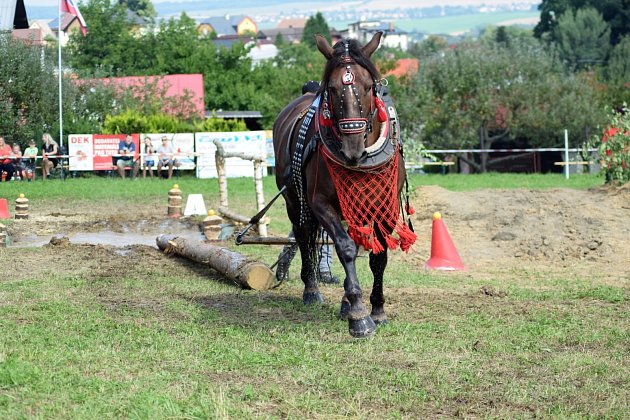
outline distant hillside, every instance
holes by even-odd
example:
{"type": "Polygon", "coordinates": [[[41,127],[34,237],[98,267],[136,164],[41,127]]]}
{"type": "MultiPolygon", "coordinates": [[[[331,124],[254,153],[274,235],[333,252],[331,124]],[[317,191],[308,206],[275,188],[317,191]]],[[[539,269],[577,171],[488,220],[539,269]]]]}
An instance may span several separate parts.
{"type": "MultiPolygon", "coordinates": [[[[488,25],[501,25],[520,24],[528,26],[534,26],[539,16],[535,5],[530,6],[530,10],[520,10],[506,11],[504,6],[499,10],[492,12],[480,12],[479,8],[471,5],[476,3],[481,4],[498,3],[511,4],[505,1],[471,0],[463,0],[467,5],[444,7],[441,11],[449,14],[441,17],[438,12],[441,7],[434,7],[424,10],[423,17],[418,17],[418,8],[437,2],[433,0],[418,0],[413,2],[416,8],[400,10],[390,13],[381,9],[373,17],[385,21],[393,21],[398,28],[408,32],[430,34],[458,34],[484,27],[488,25]]],[[[258,22],[260,30],[275,27],[281,18],[293,14],[294,10],[317,10],[318,5],[323,8],[330,7],[331,3],[324,1],[308,1],[299,3],[294,0],[239,0],[236,6],[227,6],[225,0],[208,0],[210,1],[158,2],[154,4],[159,17],[178,16],[184,11],[191,17],[199,19],[209,16],[220,16],[227,13],[247,14],[258,22]]],[[[57,8],[53,6],[30,6],[26,5],[29,20],[44,19],[55,19],[57,15],[57,8]]],[[[349,22],[357,22],[355,18],[338,16],[336,12],[324,12],[327,17],[330,26],[339,29],[345,28],[349,22]]],[[[365,5],[369,4],[383,7],[383,2],[372,1],[359,2],[365,5]]],[[[368,10],[362,9],[368,18],[372,18],[368,10]]],[[[360,3],[351,1],[347,3],[360,3]]]]}

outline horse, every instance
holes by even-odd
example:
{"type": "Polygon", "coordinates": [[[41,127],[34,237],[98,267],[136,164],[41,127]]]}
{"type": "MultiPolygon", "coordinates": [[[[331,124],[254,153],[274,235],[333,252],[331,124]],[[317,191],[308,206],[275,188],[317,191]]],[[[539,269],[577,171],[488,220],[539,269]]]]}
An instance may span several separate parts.
{"type": "Polygon", "coordinates": [[[353,39],[342,39],[332,47],[324,37],[316,35],[316,47],[327,60],[319,90],[296,98],[280,112],[273,125],[273,140],[276,165],[276,183],[283,196],[301,256],[302,264],[300,276],[304,284],[303,300],[306,305],[324,302],[317,281],[317,244],[320,225],[329,234],[345,273],[344,292],[339,313],[342,319],[347,319],[350,335],[359,338],[373,335],[377,327],[388,322],[384,307],[383,278],[388,259],[386,250],[400,247],[407,251],[415,239],[409,216],[408,188],[397,116],[388,96],[385,83],[371,59],[381,40],[382,32],[377,32],[365,46],[353,39]],[[373,275],[373,288],[370,296],[371,312],[364,305],[355,263],[360,245],[370,251],[369,266],[373,275]],[[402,194],[405,184],[407,188],[406,206],[402,205],[402,194]],[[344,230],[342,219],[349,228],[344,230]]]}

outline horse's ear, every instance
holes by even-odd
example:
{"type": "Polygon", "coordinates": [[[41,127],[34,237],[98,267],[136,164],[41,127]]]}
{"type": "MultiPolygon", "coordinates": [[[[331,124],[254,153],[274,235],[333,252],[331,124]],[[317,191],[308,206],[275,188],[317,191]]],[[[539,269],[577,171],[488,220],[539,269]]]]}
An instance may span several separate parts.
{"type": "Polygon", "coordinates": [[[374,35],[373,37],[368,44],[363,47],[362,50],[365,56],[370,57],[372,55],[379,45],[383,32],[381,31],[377,31],[374,35]]]}
{"type": "Polygon", "coordinates": [[[315,36],[318,49],[326,58],[327,59],[331,59],[333,56],[333,49],[330,45],[326,39],[326,38],[321,35],[317,34],[315,36]]]}

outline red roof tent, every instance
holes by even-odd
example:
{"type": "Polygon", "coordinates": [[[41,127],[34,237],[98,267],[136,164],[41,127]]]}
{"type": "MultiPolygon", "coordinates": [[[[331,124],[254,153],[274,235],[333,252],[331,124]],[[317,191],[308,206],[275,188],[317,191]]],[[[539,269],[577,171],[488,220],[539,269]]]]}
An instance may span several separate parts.
{"type": "MultiPolygon", "coordinates": [[[[165,89],[165,97],[182,97],[187,94],[191,97],[190,101],[194,104],[195,110],[195,116],[203,119],[205,115],[204,88],[203,74],[178,74],[176,75],[154,76],[134,76],[94,79],[102,82],[107,85],[111,83],[124,88],[129,87],[140,87],[145,85],[145,83],[156,84],[160,90],[165,89]]],[[[171,110],[165,109],[165,112],[170,113],[171,110]]]]}

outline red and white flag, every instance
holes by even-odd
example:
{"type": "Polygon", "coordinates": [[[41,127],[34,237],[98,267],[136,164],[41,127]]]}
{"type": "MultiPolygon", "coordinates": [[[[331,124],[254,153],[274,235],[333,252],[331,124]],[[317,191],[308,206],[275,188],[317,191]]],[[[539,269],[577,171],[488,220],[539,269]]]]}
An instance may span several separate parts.
{"type": "Polygon", "coordinates": [[[87,27],[85,22],[80,12],[78,7],[76,5],[74,0],[61,0],[61,11],[74,15],[78,18],[81,28],[83,35],[86,36],[87,32],[87,27]]]}

